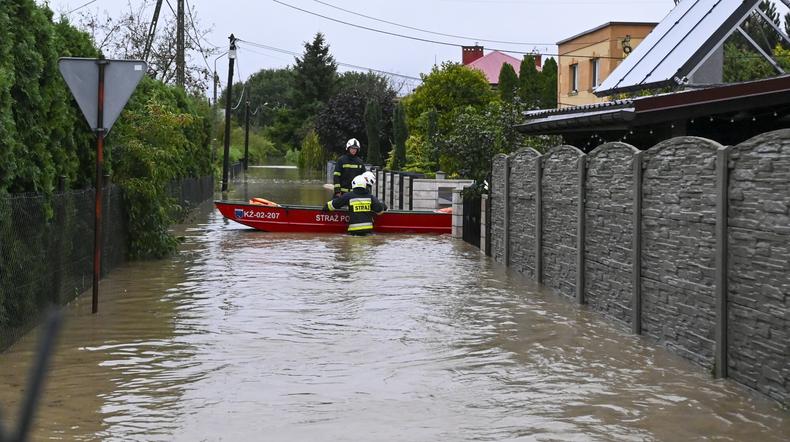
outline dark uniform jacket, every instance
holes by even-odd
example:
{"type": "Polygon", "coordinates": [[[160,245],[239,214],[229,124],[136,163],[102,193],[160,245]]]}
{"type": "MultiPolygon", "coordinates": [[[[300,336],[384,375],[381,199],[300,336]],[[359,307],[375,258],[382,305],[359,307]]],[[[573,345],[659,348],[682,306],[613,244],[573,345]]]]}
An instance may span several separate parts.
{"type": "Polygon", "coordinates": [[[348,232],[354,234],[363,234],[373,231],[373,219],[374,213],[380,213],[387,210],[387,206],[370,193],[367,189],[358,187],[351,191],[335,198],[326,204],[325,208],[332,211],[348,206],[350,219],[349,221],[348,232]]]}
{"type": "Polygon", "coordinates": [[[335,165],[333,181],[334,183],[334,193],[338,192],[345,193],[351,191],[351,183],[354,177],[360,175],[366,171],[363,161],[356,155],[353,156],[346,153],[339,158],[335,165]]]}

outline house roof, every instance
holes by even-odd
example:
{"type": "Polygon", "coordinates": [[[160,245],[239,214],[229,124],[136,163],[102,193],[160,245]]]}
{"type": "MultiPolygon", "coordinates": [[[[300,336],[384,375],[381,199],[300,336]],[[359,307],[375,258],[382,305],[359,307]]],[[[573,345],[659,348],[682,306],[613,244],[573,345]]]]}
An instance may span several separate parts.
{"type": "Polygon", "coordinates": [[[483,72],[490,84],[498,84],[499,76],[503,63],[507,63],[513,66],[517,74],[518,74],[520,67],[520,60],[516,58],[498,51],[492,51],[486,55],[466,65],[467,66],[474,68],[483,72]]]}
{"type": "Polygon", "coordinates": [[[582,32],[575,35],[562,40],[555,44],[560,45],[576,39],[585,35],[590,34],[601,29],[612,26],[649,26],[654,27],[659,23],[653,22],[619,22],[616,21],[612,22],[608,22],[591,29],[582,32]]]}
{"type": "Polygon", "coordinates": [[[697,89],[575,107],[529,111],[525,113],[525,121],[516,128],[525,134],[566,134],[574,132],[597,132],[616,131],[642,126],[647,126],[715,115],[729,115],[736,118],[752,115],[766,109],[787,108],[790,101],[790,75],[725,85],[716,85],[702,89],[697,89]]]}

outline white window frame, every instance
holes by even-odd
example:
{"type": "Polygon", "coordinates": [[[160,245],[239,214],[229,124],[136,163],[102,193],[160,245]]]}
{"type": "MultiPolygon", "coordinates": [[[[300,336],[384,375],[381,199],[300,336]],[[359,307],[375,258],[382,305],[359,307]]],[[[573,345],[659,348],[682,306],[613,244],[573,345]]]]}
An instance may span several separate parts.
{"type": "Polygon", "coordinates": [[[591,59],[592,87],[593,88],[597,87],[600,83],[600,59],[598,58],[591,59]]]}
{"type": "Polygon", "coordinates": [[[570,64],[570,81],[571,93],[574,94],[578,93],[579,89],[579,68],[578,63],[570,64]]]}

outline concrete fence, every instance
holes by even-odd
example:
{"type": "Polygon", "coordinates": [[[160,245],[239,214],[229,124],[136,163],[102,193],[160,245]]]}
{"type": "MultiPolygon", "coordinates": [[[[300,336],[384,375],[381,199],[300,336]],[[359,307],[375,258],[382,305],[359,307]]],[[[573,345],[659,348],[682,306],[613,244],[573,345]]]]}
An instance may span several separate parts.
{"type": "Polygon", "coordinates": [[[424,178],[419,174],[382,170],[376,170],[377,181],[374,193],[377,197],[388,205],[392,210],[434,210],[452,206],[453,200],[453,192],[473,184],[473,180],[435,179],[424,178]]]}
{"type": "Polygon", "coordinates": [[[490,239],[492,258],[601,313],[638,334],[643,334],[721,377],[728,376],[790,406],[790,129],[764,134],[731,148],[706,139],[691,137],[673,138],[642,152],[624,143],[606,143],[586,155],[572,146],[557,146],[542,155],[532,149],[493,157],[490,239]]]}

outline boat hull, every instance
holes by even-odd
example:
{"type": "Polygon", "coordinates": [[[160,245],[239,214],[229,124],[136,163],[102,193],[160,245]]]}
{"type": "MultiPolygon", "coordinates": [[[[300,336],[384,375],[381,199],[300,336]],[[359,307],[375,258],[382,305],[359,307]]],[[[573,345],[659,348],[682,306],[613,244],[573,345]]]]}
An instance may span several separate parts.
{"type": "MultiPolygon", "coordinates": [[[[350,213],[344,210],[323,212],[320,207],[288,205],[278,206],[267,206],[237,201],[215,201],[214,204],[225,218],[258,230],[272,232],[346,233],[350,213]]],[[[442,234],[451,232],[452,214],[429,211],[388,211],[374,217],[374,231],[382,233],[419,233],[442,234]]]]}

